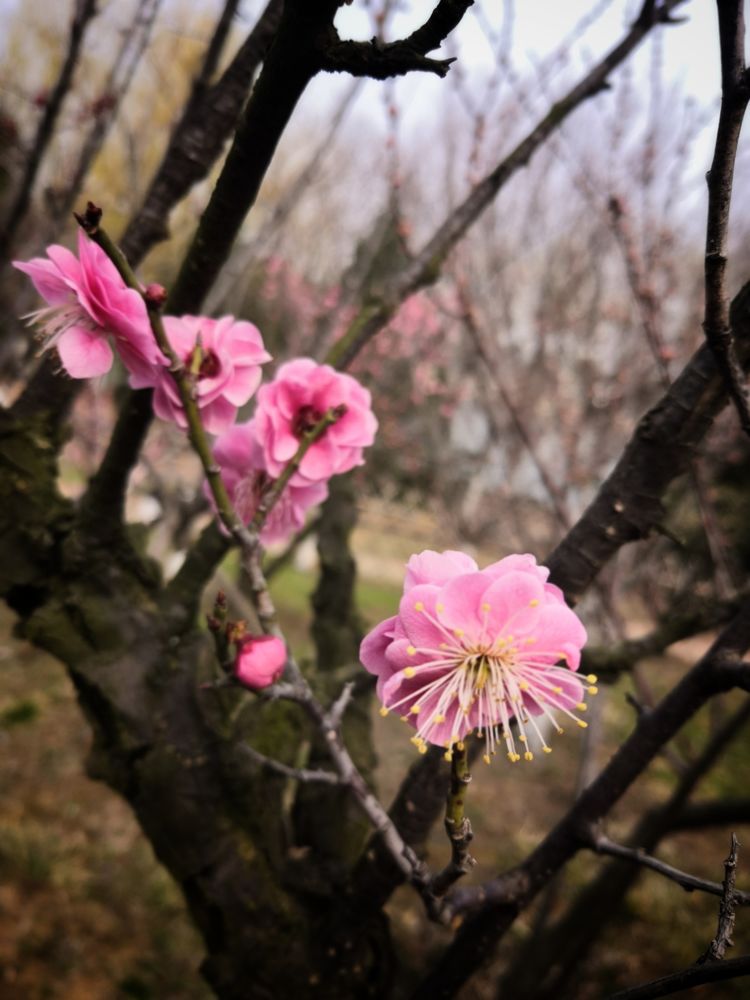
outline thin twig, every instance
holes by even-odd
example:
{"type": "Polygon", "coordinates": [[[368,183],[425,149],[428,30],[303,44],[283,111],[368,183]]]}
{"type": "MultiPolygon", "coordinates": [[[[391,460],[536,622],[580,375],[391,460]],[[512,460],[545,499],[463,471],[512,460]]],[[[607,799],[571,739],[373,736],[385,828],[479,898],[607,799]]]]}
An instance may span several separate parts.
{"type": "Polygon", "coordinates": [[[238,746],[241,752],[248,756],[263,769],[267,770],[303,783],[322,783],[332,785],[341,785],[343,781],[340,775],[329,771],[317,769],[308,769],[289,766],[277,760],[268,757],[246,743],[239,743],[238,746]]]}
{"type": "MultiPolygon", "coordinates": [[[[700,891],[719,896],[725,896],[726,890],[722,884],[700,878],[676,868],[650,855],[639,848],[628,847],[617,843],[602,834],[597,834],[592,837],[591,846],[597,853],[631,861],[656,872],[675,882],[688,892],[700,891]]],[[[733,900],[740,905],[750,905],[750,893],[736,891],[733,900]]]]}
{"type": "Polygon", "coordinates": [[[679,972],[639,986],[620,991],[607,997],[606,1000],[652,1000],[689,990],[695,987],[709,983],[725,981],[750,975],[750,954],[739,958],[722,962],[693,966],[679,972]]]}
{"type": "Polygon", "coordinates": [[[724,863],[725,874],[721,889],[721,898],[718,921],[717,932],[708,949],[698,960],[698,964],[702,964],[722,960],[727,950],[733,943],[731,939],[735,923],[735,904],[744,905],[747,901],[747,894],[735,889],[737,865],[738,841],[735,833],[731,834],[730,852],[724,863]]]}
{"type": "Polygon", "coordinates": [[[726,285],[727,250],[729,217],[736,153],[741,129],[750,94],[750,84],[745,66],[743,0],[717,0],[722,77],[722,97],[713,160],[707,177],[708,197],[705,260],[705,299],[704,332],[738,413],[742,429],[750,436],[750,411],[744,377],[737,358],[731,326],[726,285]]]}

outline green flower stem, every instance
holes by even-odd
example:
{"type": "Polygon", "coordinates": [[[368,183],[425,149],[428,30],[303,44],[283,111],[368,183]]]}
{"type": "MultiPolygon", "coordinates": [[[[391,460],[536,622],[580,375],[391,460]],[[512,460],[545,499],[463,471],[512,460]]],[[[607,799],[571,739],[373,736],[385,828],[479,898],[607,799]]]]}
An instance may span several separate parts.
{"type": "Polygon", "coordinates": [[[471,824],[465,813],[465,800],[471,778],[467,748],[464,742],[459,741],[450,749],[451,771],[450,787],[446,801],[445,827],[451,846],[451,858],[448,864],[431,879],[430,889],[434,897],[444,896],[449,888],[472,868],[476,862],[469,852],[469,845],[473,837],[471,824]]]}

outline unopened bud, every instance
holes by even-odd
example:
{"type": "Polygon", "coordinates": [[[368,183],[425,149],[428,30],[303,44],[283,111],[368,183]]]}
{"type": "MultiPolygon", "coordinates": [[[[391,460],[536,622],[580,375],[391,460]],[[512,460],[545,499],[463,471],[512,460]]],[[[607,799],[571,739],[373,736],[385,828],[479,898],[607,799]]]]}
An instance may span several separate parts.
{"type": "Polygon", "coordinates": [[[144,290],[143,296],[147,306],[151,309],[158,310],[163,306],[167,298],[167,291],[161,284],[155,283],[151,283],[144,290]]]}

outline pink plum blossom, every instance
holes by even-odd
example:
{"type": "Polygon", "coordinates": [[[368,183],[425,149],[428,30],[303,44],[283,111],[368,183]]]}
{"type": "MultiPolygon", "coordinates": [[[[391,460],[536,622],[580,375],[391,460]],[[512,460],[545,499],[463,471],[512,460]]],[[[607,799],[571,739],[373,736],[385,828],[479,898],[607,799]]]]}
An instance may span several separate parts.
{"type": "Polygon", "coordinates": [[[550,751],[538,722],[542,716],[560,733],[559,716],[566,716],[583,729],[584,688],[595,695],[595,676],[577,677],[586,631],[575,613],[568,607],[559,588],[547,582],[549,571],[529,555],[511,555],[479,571],[475,561],[461,552],[423,552],[410,558],[398,614],[375,627],[361,643],[360,657],[365,668],[376,676],[382,714],[394,709],[417,730],[412,742],[424,753],[429,743],[445,746],[449,758],[453,745],[475,730],[485,737],[487,763],[500,743],[504,742],[509,760],[533,759],[529,736],[546,752],[550,751]],[[516,720],[517,734],[511,729],[511,718],[516,720]]]}
{"type": "MultiPolygon", "coordinates": [[[[219,319],[191,316],[174,317],[165,316],[163,320],[166,334],[175,352],[195,377],[196,399],[205,429],[211,434],[220,434],[234,423],[238,409],[252,397],[261,381],[261,364],[272,359],[264,347],[260,332],[253,324],[227,316],[219,319]]],[[[171,420],[184,429],[187,423],[175,380],[167,368],[162,367],[130,381],[134,388],[154,387],[153,405],[155,413],[162,419],[171,420]]]]}
{"type": "Polygon", "coordinates": [[[111,369],[113,354],[108,335],[112,335],[114,343],[125,365],[132,374],[144,376],[163,365],[165,361],[152,334],[144,301],[138,292],[127,287],[113,264],[100,247],[79,230],[78,257],[64,247],[55,244],[47,248],[47,259],[35,258],[27,262],[13,261],[14,266],[29,276],[38,292],[48,305],[30,314],[29,319],[40,325],[46,342],[43,349],[56,348],[63,367],[72,378],[98,377],[111,369]]]}
{"type": "Polygon", "coordinates": [[[239,644],[233,670],[235,678],[244,686],[254,690],[259,690],[274,684],[282,675],[287,658],[286,645],[280,638],[273,636],[250,636],[242,639],[239,644]]]}
{"type": "Polygon", "coordinates": [[[352,377],[338,372],[330,366],[318,364],[311,359],[303,358],[283,364],[273,381],[259,390],[255,419],[257,437],[263,451],[266,468],[271,476],[278,477],[286,464],[295,454],[305,433],[313,428],[328,411],[337,407],[344,407],[343,414],[304,455],[299,469],[291,479],[295,485],[307,485],[323,481],[363,463],[363,449],[373,443],[378,423],[371,409],[370,393],[352,377]]]}
{"type": "MultiPolygon", "coordinates": [[[[217,439],[214,445],[214,456],[221,469],[222,478],[234,507],[243,522],[248,524],[256,512],[261,495],[272,481],[264,465],[263,453],[255,433],[255,420],[246,423],[234,425],[217,439]]],[[[271,509],[260,532],[260,540],[263,545],[284,541],[303,527],[307,511],[325,500],[328,494],[328,489],[325,483],[298,485],[289,482],[271,509]]]]}

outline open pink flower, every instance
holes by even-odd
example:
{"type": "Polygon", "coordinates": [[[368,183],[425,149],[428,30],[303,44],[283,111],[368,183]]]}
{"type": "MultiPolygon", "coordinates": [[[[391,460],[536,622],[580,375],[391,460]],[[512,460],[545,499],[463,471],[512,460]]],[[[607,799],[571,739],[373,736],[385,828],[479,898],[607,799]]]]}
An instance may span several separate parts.
{"type": "MultiPolygon", "coordinates": [[[[260,332],[253,324],[228,316],[218,319],[190,316],[177,317],[165,316],[164,321],[165,331],[174,350],[195,377],[196,399],[205,429],[211,434],[218,434],[230,427],[237,415],[237,410],[253,396],[261,380],[261,364],[272,359],[264,347],[260,332]]],[[[175,381],[166,367],[130,381],[135,388],[154,387],[153,407],[158,417],[175,422],[184,429],[187,423],[175,381]]]]}
{"type": "Polygon", "coordinates": [[[363,639],[359,656],[366,669],[377,676],[377,690],[384,712],[394,709],[417,730],[413,741],[423,753],[428,743],[444,746],[449,756],[453,745],[475,730],[485,735],[487,763],[500,743],[504,741],[510,761],[520,760],[516,739],[526,760],[534,759],[528,736],[533,736],[545,752],[550,751],[537,720],[543,716],[561,733],[557,716],[566,716],[585,729],[586,723],[573,710],[584,712],[583,691],[585,681],[590,694],[596,693],[593,674],[582,680],[575,674],[587,636],[581,621],[566,604],[559,588],[547,582],[548,570],[529,555],[511,555],[479,571],[471,558],[458,552],[425,552],[410,558],[399,614],[381,623],[363,639]],[[517,736],[510,727],[513,717],[517,725],[517,736]]]}
{"type": "Polygon", "coordinates": [[[234,676],[244,686],[254,690],[260,690],[273,684],[282,676],[287,658],[286,646],[282,640],[274,636],[251,636],[243,639],[240,643],[234,665],[234,676]]]}
{"type": "MultiPolygon", "coordinates": [[[[214,456],[221,469],[222,478],[235,508],[244,523],[249,523],[256,511],[263,491],[269,486],[271,479],[264,466],[263,454],[255,433],[255,420],[246,423],[234,425],[217,439],[214,445],[214,456]]],[[[260,533],[260,541],[264,545],[285,541],[304,526],[307,511],[325,500],[328,493],[327,485],[323,482],[300,486],[289,482],[269,513],[260,533]]],[[[206,486],[206,492],[210,499],[210,492],[206,486]]]]}
{"type": "Polygon", "coordinates": [[[373,443],[378,423],[371,409],[371,394],[352,377],[338,372],[330,366],[318,364],[310,359],[302,358],[283,364],[274,380],[260,389],[255,416],[257,438],[263,450],[266,468],[271,476],[277,477],[297,450],[304,434],[315,426],[329,409],[342,406],[345,412],[306,453],[292,481],[300,485],[323,481],[363,463],[363,449],[373,443]]]}
{"type": "Polygon", "coordinates": [[[13,261],[14,266],[28,275],[48,306],[30,314],[29,319],[41,326],[46,349],[56,348],[65,370],[74,378],[86,378],[104,374],[112,368],[113,352],[107,335],[111,335],[124,363],[131,373],[144,375],[164,365],[164,359],[152,334],[145,305],[139,293],[126,287],[115,267],[102,250],[79,230],[78,258],[63,246],[54,245],[47,248],[47,259],[35,258],[27,262],[13,261]]]}

